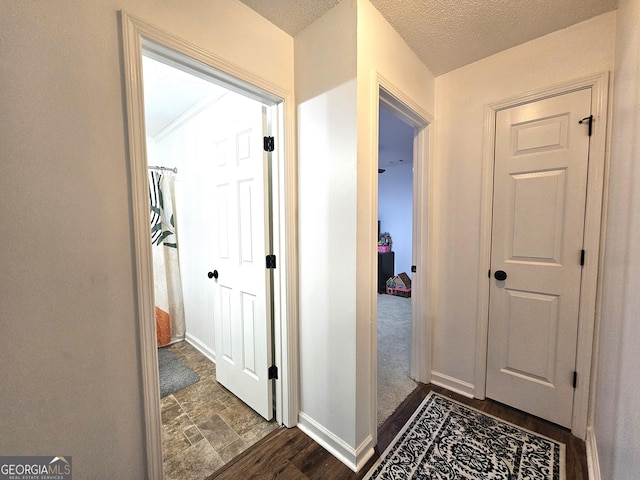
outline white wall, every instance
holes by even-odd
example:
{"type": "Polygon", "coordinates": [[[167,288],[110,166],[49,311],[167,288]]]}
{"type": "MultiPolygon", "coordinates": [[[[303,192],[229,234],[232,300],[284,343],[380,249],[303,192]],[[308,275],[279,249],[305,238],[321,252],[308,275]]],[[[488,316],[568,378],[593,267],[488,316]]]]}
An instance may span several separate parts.
{"type": "MultiPolygon", "coordinates": [[[[359,104],[363,114],[360,118],[362,127],[369,133],[359,138],[359,145],[366,146],[365,152],[371,147],[369,141],[377,126],[371,123],[378,117],[370,112],[371,108],[378,109],[379,105],[371,102],[372,98],[370,89],[372,76],[381,75],[416,105],[428,114],[434,114],[434,86],[435,78],[429,70],[406,44],[402,38],[368,0],[358,0],[358,58],[359,104]]],[[[369,162],[375,157],[370,155],[369,162]]]]}
{"type": "Polygon", "coordinates": [[[375,379],[370,376],[374,368],[371,362],[372,351],[375,347],[376,324],[372,320],[377,309],[377,251],[370,247],[375,244],[377,237],[377,201],[378,161],[377,157],[378,139],[378,82],[381,78],[409,103],[411,108],[425,119],[433,114],[434,108],[434,76],[409,48],[400,36],[368,0],[358,0],[358,165],[357,188],[357,274],[356,278],[357,338],[358,424],[357,437],[362,445],[376,438],[377,421],[375,403],[375,379]]]}
{"type": "Polygon", "coordinates": [[[377,146],[373,141],[377,126],[377,106],[371,88],[372,74],[381,71],[426,110],[433,105],[433,77],[379,13],[365,0],[345,0],[295,38],[296,94],[298,104],[299,198],[299,221],[301,426],[354,469],[371,454],[375,435],[375,392],[372,387],[371,370],[372,313],[375,288],[375,242],[377,231],[375,196],[377,169],[377,146]]]}
{"type": "Polygon", "coordinates": [[[341,3],[295,38],[296,94],[298,105],[300,329],[301,426],[354,469],[372,453],[375,435],[375,415],[371,357],[372,325],[371,320],[375,289],[375,247],[377,224],[374,190],[377,186],[377,155],[372,140],[377,129],[377,92],[371,89],[372,75],[382,73],[425,110],[433,107],[433,77],[379,13],[365,0],[348,0],[341,3]]]}
{"type": "Polygon", "coordinates": [[[412,253],[413,176],[413,163],[388,166],[384,173],[378,176],[378,217],[381,222],[381,232],[387,231],[392,235],[393,247],[395,254],[395,275],[404,272],[411,277],[412,253]]]}
{"type": "Polygon", "coordinates": [[[319,438],[326,429],[324,440],[334,447],[337,454],[352,461],[355,454],[355,301],[352,283],[356,270],[355,252],[357,148],[356,139],[357,114],[356,107],[356,7],[354,1],[346,0],[295,37],[295,52],[296,98],[298,103],[298,164],[299,172],[298,203],[299,219],[300,365],[301,407],[300,418],[302,426],[319,438]]]}
{"type": "Polygon", "coordinates": [[[603,288],[600,327],[594,431],[602,479],[629,480],[637,478],[640,467],[640,386],[638,374],[640,370],[640,332],[638,320],[640,316],[640,210],[640,69],[640,3],[636,0],[621,0],[618,4],[615,77],[613,103],[609,197],[607,212],[606,251],[602,284],[603,288]]]}
{"type": "Polygon", "coordinates": [[[518,46],[438,77],[436,83],[436,172],[438,221],[436,231],[436,246],[438,262],[436,278],[444,288],[440,289],[433,329],[433,372],[438,378],[446,380],[448,386],[473,393],[478,295],[481,186],[481,170],[484,127],[484,109],[486,105],[537,89],[550,86],[613,69],[613,51],[615,28],[615,11],[518,46]]]}
{"type": "Polygon", "coordinates": [[[122,7],[131,14],[217,54],[287,91],[293,91],[293,39],[236,0],[155,1],[149,0],[70,0],[62,2],[0,2],[2,58],[0,62],[2,173],[0,177],[0,208],[5,237],[0,256],[0,317],[3,323],[0,338],[0,452],[5,455],[71,455],[73,459],[75,478],[146,478],[146,468],[139,344],[134,291],[133,238],[123,111],[124,97],[117,12],[122,7]],[[270,46],[270,55],[263,54],[265,44],[270,46]]]}

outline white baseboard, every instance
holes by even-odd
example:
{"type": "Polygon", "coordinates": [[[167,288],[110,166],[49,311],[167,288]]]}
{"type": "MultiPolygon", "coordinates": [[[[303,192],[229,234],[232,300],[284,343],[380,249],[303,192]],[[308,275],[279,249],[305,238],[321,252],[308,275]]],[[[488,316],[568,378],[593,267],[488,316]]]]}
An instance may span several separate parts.
{"type": "Polygon", "coordinates": [[[185,336],[185,340],[189,343],[201,353],[213,362],[216,363],[216,356],[214,351],[209,347],[202,342],[197,338],[187,332],[185,336]]]}
{"type": "Polygon", "coordinates": [[[587,458],[588,474],[589,480],[601,480],[601,476],[599,462],[595,432],[590,425],[587,429],[587,433],[585,441],[587,458]]]}
{"type": "Polygon", "coordinates": [[[442,387],[469,398],[474,398],[474,385],[449,376],[433,371],[431,373],[431,383],[442,387]]]}
{"type": "Polygon", "coordinates": [[[355,449],[303,412],[300,412],[297,427],[314,440],[353,471],[358,472],[366,463],[374,453],[373,437],[369,436],[355,449]]]}

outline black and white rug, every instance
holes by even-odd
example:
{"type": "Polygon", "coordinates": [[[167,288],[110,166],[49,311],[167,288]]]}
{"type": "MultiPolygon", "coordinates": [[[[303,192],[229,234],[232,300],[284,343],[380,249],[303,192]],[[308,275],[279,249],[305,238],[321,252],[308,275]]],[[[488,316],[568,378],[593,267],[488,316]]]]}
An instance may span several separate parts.
{"type": "Polygon", "coordinates": [[[556,441],[503,421],[431,391],[409,421],[365,477],[365,480],[417,479],[456,480],[565,480],[565,445],[556,441]]]}

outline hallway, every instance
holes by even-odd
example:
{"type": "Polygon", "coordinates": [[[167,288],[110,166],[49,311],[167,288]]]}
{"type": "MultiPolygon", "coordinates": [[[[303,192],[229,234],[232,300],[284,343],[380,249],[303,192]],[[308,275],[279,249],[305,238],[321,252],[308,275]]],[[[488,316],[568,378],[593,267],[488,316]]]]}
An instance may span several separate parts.
{"type": "Polygon", "coordinates": [[[481,401],[467,398],[434,385],[419,384],[414,391],[382,426],[379,431],[376,452],[363,469],[357,475],[300,430],[296,428],[277,430],[207,480],[232,480],[250,478],[277,478],[303,480],[327,479],[336,480],[358,480],[363,478],[370,468],[389,445],[430,391],[436,392],[489,414],[566,444],[566,478],[572,480],[588,480],[588,476],[585,444],[567,430],[522,412],[490,400],[481,401]]]}

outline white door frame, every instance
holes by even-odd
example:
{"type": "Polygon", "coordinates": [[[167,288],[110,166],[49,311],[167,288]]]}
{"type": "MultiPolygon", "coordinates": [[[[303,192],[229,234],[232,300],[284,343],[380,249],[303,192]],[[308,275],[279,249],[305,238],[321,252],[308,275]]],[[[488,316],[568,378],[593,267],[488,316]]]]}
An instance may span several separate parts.
{"type": "Polygon", "coordinates": [[[288,160],[295,158],[293,120],[295,111],[292,94],[266,81],[195,45],[150,25],[121,11],[120,15],[123,55],[131,193],[137,311],[139,334],[148,478],[163,479],[160,402],[155,323],[151,244],[149,238],[149,220],[146,144],[142,72],[142,50],[160,56],[169,64],[188,66],[191,72],[207,78],[216,77],[243,94],[272,105],[275,111],[273,130],[277,149],[272,159],[273,223],[273,252],[278,257],[278,267],[274,272],[273,296],[275,357],[274,361],[278,368],[279,378],[275,380],[276,420],[288,427],[296,425],[298,413],[298,340],[296,315],[297,309],[297,253],[295,239],[296,170],[294,162],[288,160]]]}
{"type": "MultiPolygon", "coordinates": [[[[412,257],[417,270],[412,279],[412,320],[411,377],[422,383],[429,383],[431,378],[431,338],[429,318],[430,299],[435,298],[432,290],[435,284],[430,278],[432,271],[429,267],[433,265],[433,231],[434,219],[431,206],[434,205],[434,189],[432,183],[432,151],[433,143],[430,138],[433,127],[433,117],[378,72],[375,84],[373,97],[375,124],[372,138],[375,158],[371,161],[378,169],[379,124],[378,120],[379,106],[382,102],[401,117],[413,124],[417,134],[413,146],[413,214],[412,257]]],[[[375,435],[373,444],[377,443],[377,293],[373,293],[372,311],[371,379],[372,417],[371,424],[375,435]]],[[[377,225],[378,210],[376,201],[372,210],[374,217],[372,225],[377,225]]],[[[377,279],[372,277],[371,292],[377,292],[377,279]]],[[[378,193],[378,175],[374,175],[373,191],[378,193]]]]}
{"type": "Polygon", "coordinates": [[[487,353],[489,314],[489,279],[486,275],[490,268],[492,211],[495,143],[495,121],[497,111],[586,88],[592,88],[593,132],[590,143],[584,239],[584,247],[586,254],[581,286],[576,366],[578,380],[574,395],[574,405],[572,421],[572,433],[585,440],[587,426],[593,355],[599,281],[599,269],[604,246],[602,238],[604,187],[607,178],[606,163],[606,148],[608,117],[607,109],[609,72],[603,72],[592,76],[538,90],[486,106],[485,111],[482,175],[481,225],[478,305],[474,397],[484,399],[486,395],[487,353]]]}

